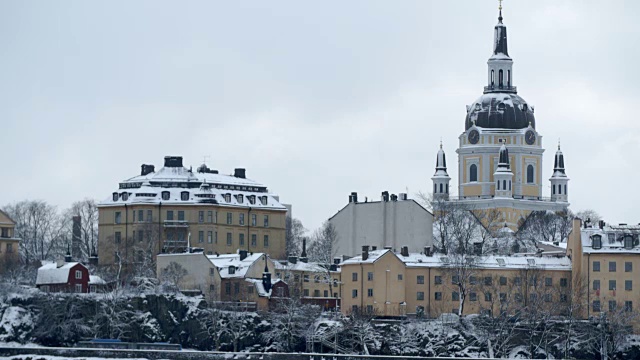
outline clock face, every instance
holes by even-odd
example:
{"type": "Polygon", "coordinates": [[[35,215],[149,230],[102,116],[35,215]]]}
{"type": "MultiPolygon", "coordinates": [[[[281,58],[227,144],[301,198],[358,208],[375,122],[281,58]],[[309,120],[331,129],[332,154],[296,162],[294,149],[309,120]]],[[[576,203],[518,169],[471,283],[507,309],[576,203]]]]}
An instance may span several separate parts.
{"type": "Polygon", "coordinates": [[[477,144],[479,140],[479,132],[475,129],[468,133],[468,139],[469,143],[473,144],[477,144]]]}
{"type": "Polygon", "coordinates": [[[534,144],[536,140],[536,136],[534,132],[535,131],[529,130],[525,133],[525,140],[528,145],[532,145],[534,144]]]}

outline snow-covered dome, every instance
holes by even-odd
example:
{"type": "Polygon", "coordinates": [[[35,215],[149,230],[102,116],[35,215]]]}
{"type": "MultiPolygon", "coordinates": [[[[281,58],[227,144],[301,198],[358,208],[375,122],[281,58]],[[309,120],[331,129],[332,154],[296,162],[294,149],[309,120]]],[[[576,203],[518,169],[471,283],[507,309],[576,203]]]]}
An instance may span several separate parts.
{"type": "Polygon", "coordinates": [[[535,129],[535,118],[533,110],[524,99],[515,93],[497,92],[489,92],[484,94],[473,103],[469,108],[466,118],[465,129],[468,129],[474,125],[474,120],[476,126],[484,128],[519,129],[527,128],[530,124],[535,129]]]}

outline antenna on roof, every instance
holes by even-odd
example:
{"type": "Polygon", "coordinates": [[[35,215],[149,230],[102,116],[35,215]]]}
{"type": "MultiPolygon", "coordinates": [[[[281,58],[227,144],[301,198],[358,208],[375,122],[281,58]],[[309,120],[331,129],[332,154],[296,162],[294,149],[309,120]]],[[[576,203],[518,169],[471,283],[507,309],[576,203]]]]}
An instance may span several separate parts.
{"type": "Polygon", "coordinates": [[[209,158],[210,160],[211,156],[209,155],[204,155],[203,158],[203,164],[206,164],[209,158]]]}

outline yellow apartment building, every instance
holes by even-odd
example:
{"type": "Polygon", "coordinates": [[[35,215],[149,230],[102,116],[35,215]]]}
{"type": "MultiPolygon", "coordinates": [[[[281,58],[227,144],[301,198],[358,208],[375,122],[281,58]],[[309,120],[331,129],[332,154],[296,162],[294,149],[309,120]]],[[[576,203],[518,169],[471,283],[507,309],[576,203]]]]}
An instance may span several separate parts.
{"type": "Polygon", "coordinates": [[[14,220],[9,217],[4,211],[0,210],[0,265],[10,266],[19,260],[19,239],[15,237],[15,228],[16,224],[14,220]]]}
{"type": "Polygon", "coordinates": [[[167,156],[164,160],[164,167],[157,171],[153,165],[143,165],[140,175],[122,181],[109,198],[99,204],[99,231],[98,252],[100,265],[112,265],[117,263],[130,264],[143,262],[145,258],[162,253],[183,253],[189,246],[202,248],[206,255],[234,253],[241,249],[251,253],[266,253],[277,259],[285,259],[285,218],[287,209],[275,195],[269,193],[266,186],[247,178],[245,169],[235,169],[234,175],[224,175],[203,165],[194,171],[183,166],[182,156],[167,156]]]}
{"type": "Polygon", "coordinates": [[[308,303],[318,305],[326,309],[333,309],[340,306],[341,288],[341,275],[340,270],[337,265],[340,261],[335,261],[334,264],[321,264],[307,261],[305,257],[298,258],[294,256],[290,256],[287,261],[280,262],[276,263],[276,276],[284,280],[288,285],[291,296],[299,297],[303,303],[308,303]]]}

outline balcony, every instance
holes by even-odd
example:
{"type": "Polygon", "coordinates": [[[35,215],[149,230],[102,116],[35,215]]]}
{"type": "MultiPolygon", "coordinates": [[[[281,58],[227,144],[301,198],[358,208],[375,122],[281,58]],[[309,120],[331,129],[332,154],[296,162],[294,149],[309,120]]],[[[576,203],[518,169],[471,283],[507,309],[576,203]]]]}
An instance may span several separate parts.
{"type": "Polygon", "coordinates": [[[516,93],[517,91],[517,87],[513,86],[504,86],[494,85],[492,86],[485,86],[484,89],[484,93],[501,92],[511,92],[516,93]]]}
{"type": "Polygon", "coordinates": [[[163,224],[165,229],[166,228],[188,228],[189,226],[189,222],[184,220],[165,220],[163,224]]]}

